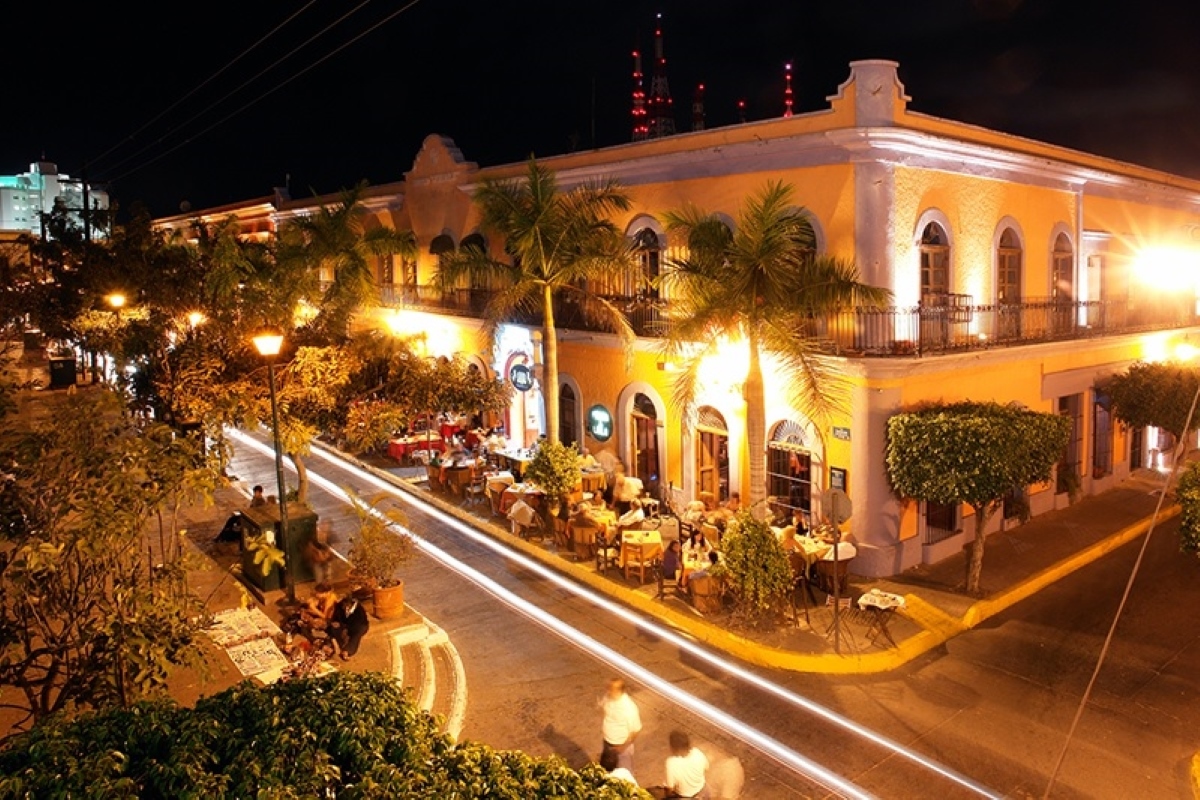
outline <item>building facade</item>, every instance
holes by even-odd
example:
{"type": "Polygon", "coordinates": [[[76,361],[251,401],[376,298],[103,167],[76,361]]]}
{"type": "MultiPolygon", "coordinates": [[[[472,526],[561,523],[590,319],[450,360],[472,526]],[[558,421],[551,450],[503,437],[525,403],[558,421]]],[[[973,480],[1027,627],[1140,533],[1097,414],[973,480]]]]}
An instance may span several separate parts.
{"type": "MultiPolygon", "coordinates": [[[[41,161],[31,164],[28,172],[12,176],[0,176],[0,232],[21,232],[42,235],[42,214],[50,213],[58,203],[77,213],[85,207],[83,182],[58,171],[57,165],[51,162],[41,161]]],[[[93,187],[88,187],[87,204],[92,210],[99,211],[108,210],[109,200],[106,191],[93,187]]]]}
{"type": "MultiPolygon", "coordinates": [[[[751,459],[765,459],[769,494],[820,520],[826,490],[843,487],[854,504],[848,526],[859,546],[855,571],[881,576],[943,558],[964,545],[969,509],[899,501],[890,490],[884,467],[885,427],[891,415],[923,403],[995,400],[1071,416],[1075,431],[1054,480],[1013,495],[991,525],[1013,526],[1025,505],[1035,514],[1064,506],[1076,492],[1102,491],[1137,468],[1167,467],[1171,442],[1156,430],[1127,431],[1114,421],[1102,382],[1137,360],[1169,359],[1178,344],[1199,342],[1200,182],[912,111],[894,62],[860,61],[823,111],[643,141],[543,160],[565,188],[597,177],[616,177],[632,198],[632,209],[616,221],[637,246],[642,274],[653,277],[681,250],[662,224],[665,212],[690,205],[719,214],[733,226],[744,201],[772,180],[786,182],[811,216],[820,251],[855,262],[865,282],[891,290],[894,304],[884,309],[848,309],[821,322],[835,359],[852,381],[852,403],[843,415],[821,428],[788,404],[781,378],[767,362],[767,451],[748,452],[740,390],[745,361],[737,342],[728,343],[702,374],[698,415],[687,423],[671,404],[674,365],[661,358],[656,333],[670,298],[624,285],[604,288],[627,312],[639,336],[632,359],[626,359],[615,336],[591,329],[565,309],[559,317],[562,438],[598,451],[608,449],[648,486],[681,500],[748,490],[751,459]]],[[[508,325],[491,353],[478,342],[478,317],[493,286],[468,284],[444,293],[430,285],[440,255],[474,242],[501,258],[504,243],[488,240],[470,196],[481,180],[523,177],[524,163],[479,168],[444,137],[429,136],[402,181],[369,189],[365,204],[379,223],[414,232],[421,252],[414,263],[385,258],[377,267],[383,307],[364,310],[358,323],[424,332],[430,354],[464,353],[500,376],[523,364],[538,374],[542,346],[535,324],[508,325]]],[[[505,425],[511,438],[531,442],[544,423],[537,383],[516,397],[505,425]]],[[[259,233],[313,204],[277,199],[268,212],[260,200],[206,213],[252,217],[259,233]]],[[[184,227],[196,214],[159,220],[166,227],[184,227]]]]}

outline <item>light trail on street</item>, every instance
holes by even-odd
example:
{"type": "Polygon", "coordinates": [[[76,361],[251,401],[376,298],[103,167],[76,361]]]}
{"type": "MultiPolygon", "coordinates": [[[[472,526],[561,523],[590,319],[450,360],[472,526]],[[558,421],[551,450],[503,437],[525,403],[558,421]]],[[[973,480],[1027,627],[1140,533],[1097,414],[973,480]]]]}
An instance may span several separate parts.
{"type": "MultiPolygon", "coordinates": [[[[696,658],[789,705],[821,719],[983,798],[1001,798],[997,793],[938,762],[720,656],[688,638],[633,611],[603,595],[577,583],[524,554],[513,550],[455,517],[425,503],[385,479],[320,449],[314,449],[312,453],[337,469],[346,472],[444,524],[461,535],[595,607],[677,647],[696,658]]],[[[724,726],[727,732],[788,769],[826,789],[851,798],[872,798],[865,790],[723,710],[679,688],[620,653],[590,637],[496,582],[411,530],[404,528],[421,550],[442,565],[475,584],[517,612],[595,658],[639,680],[662,697],[724,726]]],[[[349,504],[350,499],[343,487],[310,469],[309,480],[349,504]]],[[[271,447],[240,431],[230,430],[229,435],[267,457],[274,455],[271,447]]]]}

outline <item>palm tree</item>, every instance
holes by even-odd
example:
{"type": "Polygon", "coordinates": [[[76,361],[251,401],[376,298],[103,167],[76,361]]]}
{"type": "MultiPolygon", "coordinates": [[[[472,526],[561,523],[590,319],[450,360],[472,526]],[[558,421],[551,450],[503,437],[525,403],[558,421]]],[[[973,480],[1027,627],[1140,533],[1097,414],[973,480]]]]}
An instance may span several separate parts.
{"type": "Polygon", "coordinates": [[[368,184],[362,182],[352,189],[345,190],[336,204],[319,206],[313,213],[293,219],[280,231],[278,253],[279,261],[299,260],[315,271],[323,266],[332,268],[332,282],[325,290],[319,306],[321,310],[311,326],[333,335],[344,336],[351,316],[358,308],[376,303],[379,297],[371,260],[377,257],[398,254],[406,258],[415,258],[417,249],[412,231],[399,231],[384,225],[368,227],[362,199],[368,184]]]}
{"type": "Polygon", "coordinates": [[[762,356],[769,355],[779,363],[792,403],[812,420],[824,420],[845,404],[849,388],[823,354],[822,342],[816,336],[814,322],[827,312],[853,304],[885,304],[890,292],[862,284],[853,264],[815,254],[815,238],[805,210],[792,205],[792,188],[774,181],[745,203],[734,233],[718,217],[689,207],[666,215],[668,230],[687,244],[687,257],[669,261],[661,281],[670,301],[671,324],[663,347],[666,357],[683,365],[674,385],[673,403],[689,417],[694,414],[701,362],[724,341],[744,340],[749,351],[742,393],[746,404],[746,432],[750,455],[750,496],[752,504],[765,498],[765,407],[762,356]]]}
{"type": "Polygon", "coordinates": [[[561,298],[577,303],[587,321],[619,334],[628,351],[635,337],[627,318],[613,303],[587,290],[588,280],[601,281],[624,273],[633,264],[628,243],[609,218],[612,213],[627,210],[631,202],[614,180],[597,181],[560,192],[553,172],[530,159],[526,180],[486,181],[475,194],[485,232],[501,236],[512,263],[499,262],[477,248],[469,247],[442,260],[436,281],[445,288],[457,285],[463,278],[477,278],[500,287],[485,307],[483,332],[491,345],[500,326],[522,311],[541,315],[544,347],[544,378],[542,386],[548,439],[559,441],[559,387],[554,299],[561,298]]]}

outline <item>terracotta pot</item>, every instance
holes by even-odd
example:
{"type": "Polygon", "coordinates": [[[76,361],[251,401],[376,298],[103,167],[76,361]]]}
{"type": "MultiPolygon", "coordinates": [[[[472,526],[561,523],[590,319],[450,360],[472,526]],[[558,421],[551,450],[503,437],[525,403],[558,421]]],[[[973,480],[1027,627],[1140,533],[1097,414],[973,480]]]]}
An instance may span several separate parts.
{"type": "Polygon", "coordinates": [[[389,619],[394,619],[402,616],[404,609],[404,586],[402,582],[394,586],[383,588],[375,588],[373,592],[373,599],[374,613],[377,618],[382,620],[389,619]]]}

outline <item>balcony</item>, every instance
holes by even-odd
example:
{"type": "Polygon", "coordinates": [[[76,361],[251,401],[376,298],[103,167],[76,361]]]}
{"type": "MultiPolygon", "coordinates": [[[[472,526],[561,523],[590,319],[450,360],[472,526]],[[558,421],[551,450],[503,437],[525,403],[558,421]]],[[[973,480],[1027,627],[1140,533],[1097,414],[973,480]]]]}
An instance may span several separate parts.
{"type": "MultiPolygon", "coordinates": [[[[808,334],[828,342],[832,353],[852,357],[918,357],[1057,341],[1067,341],[1200,325],[1193,298],[1063,302],[1055,299],[1031,299],[1015,304],[972,304],[966,295],[945,295],[945,302],[908,307],[862,308],[849,309],[809,320],[808,334]]],[[[486,290],[461,289],[443,294],[434,286],[392,287],[380,289],[383,305],[481,318],[492,293],[486,290]]],[[[617,297],[607,298],[625,312],[638,337],[660,338],[666,330],[668,302],[655,298],[617,297]]],[[[559,301],[555,309],[556,324],[561,328],[585,331],[604,330],[586,319],[577,304],[559,301]]],[[[542,314],[538,310],[521,312],[512,322],[540,326],[542,314]]]]}

